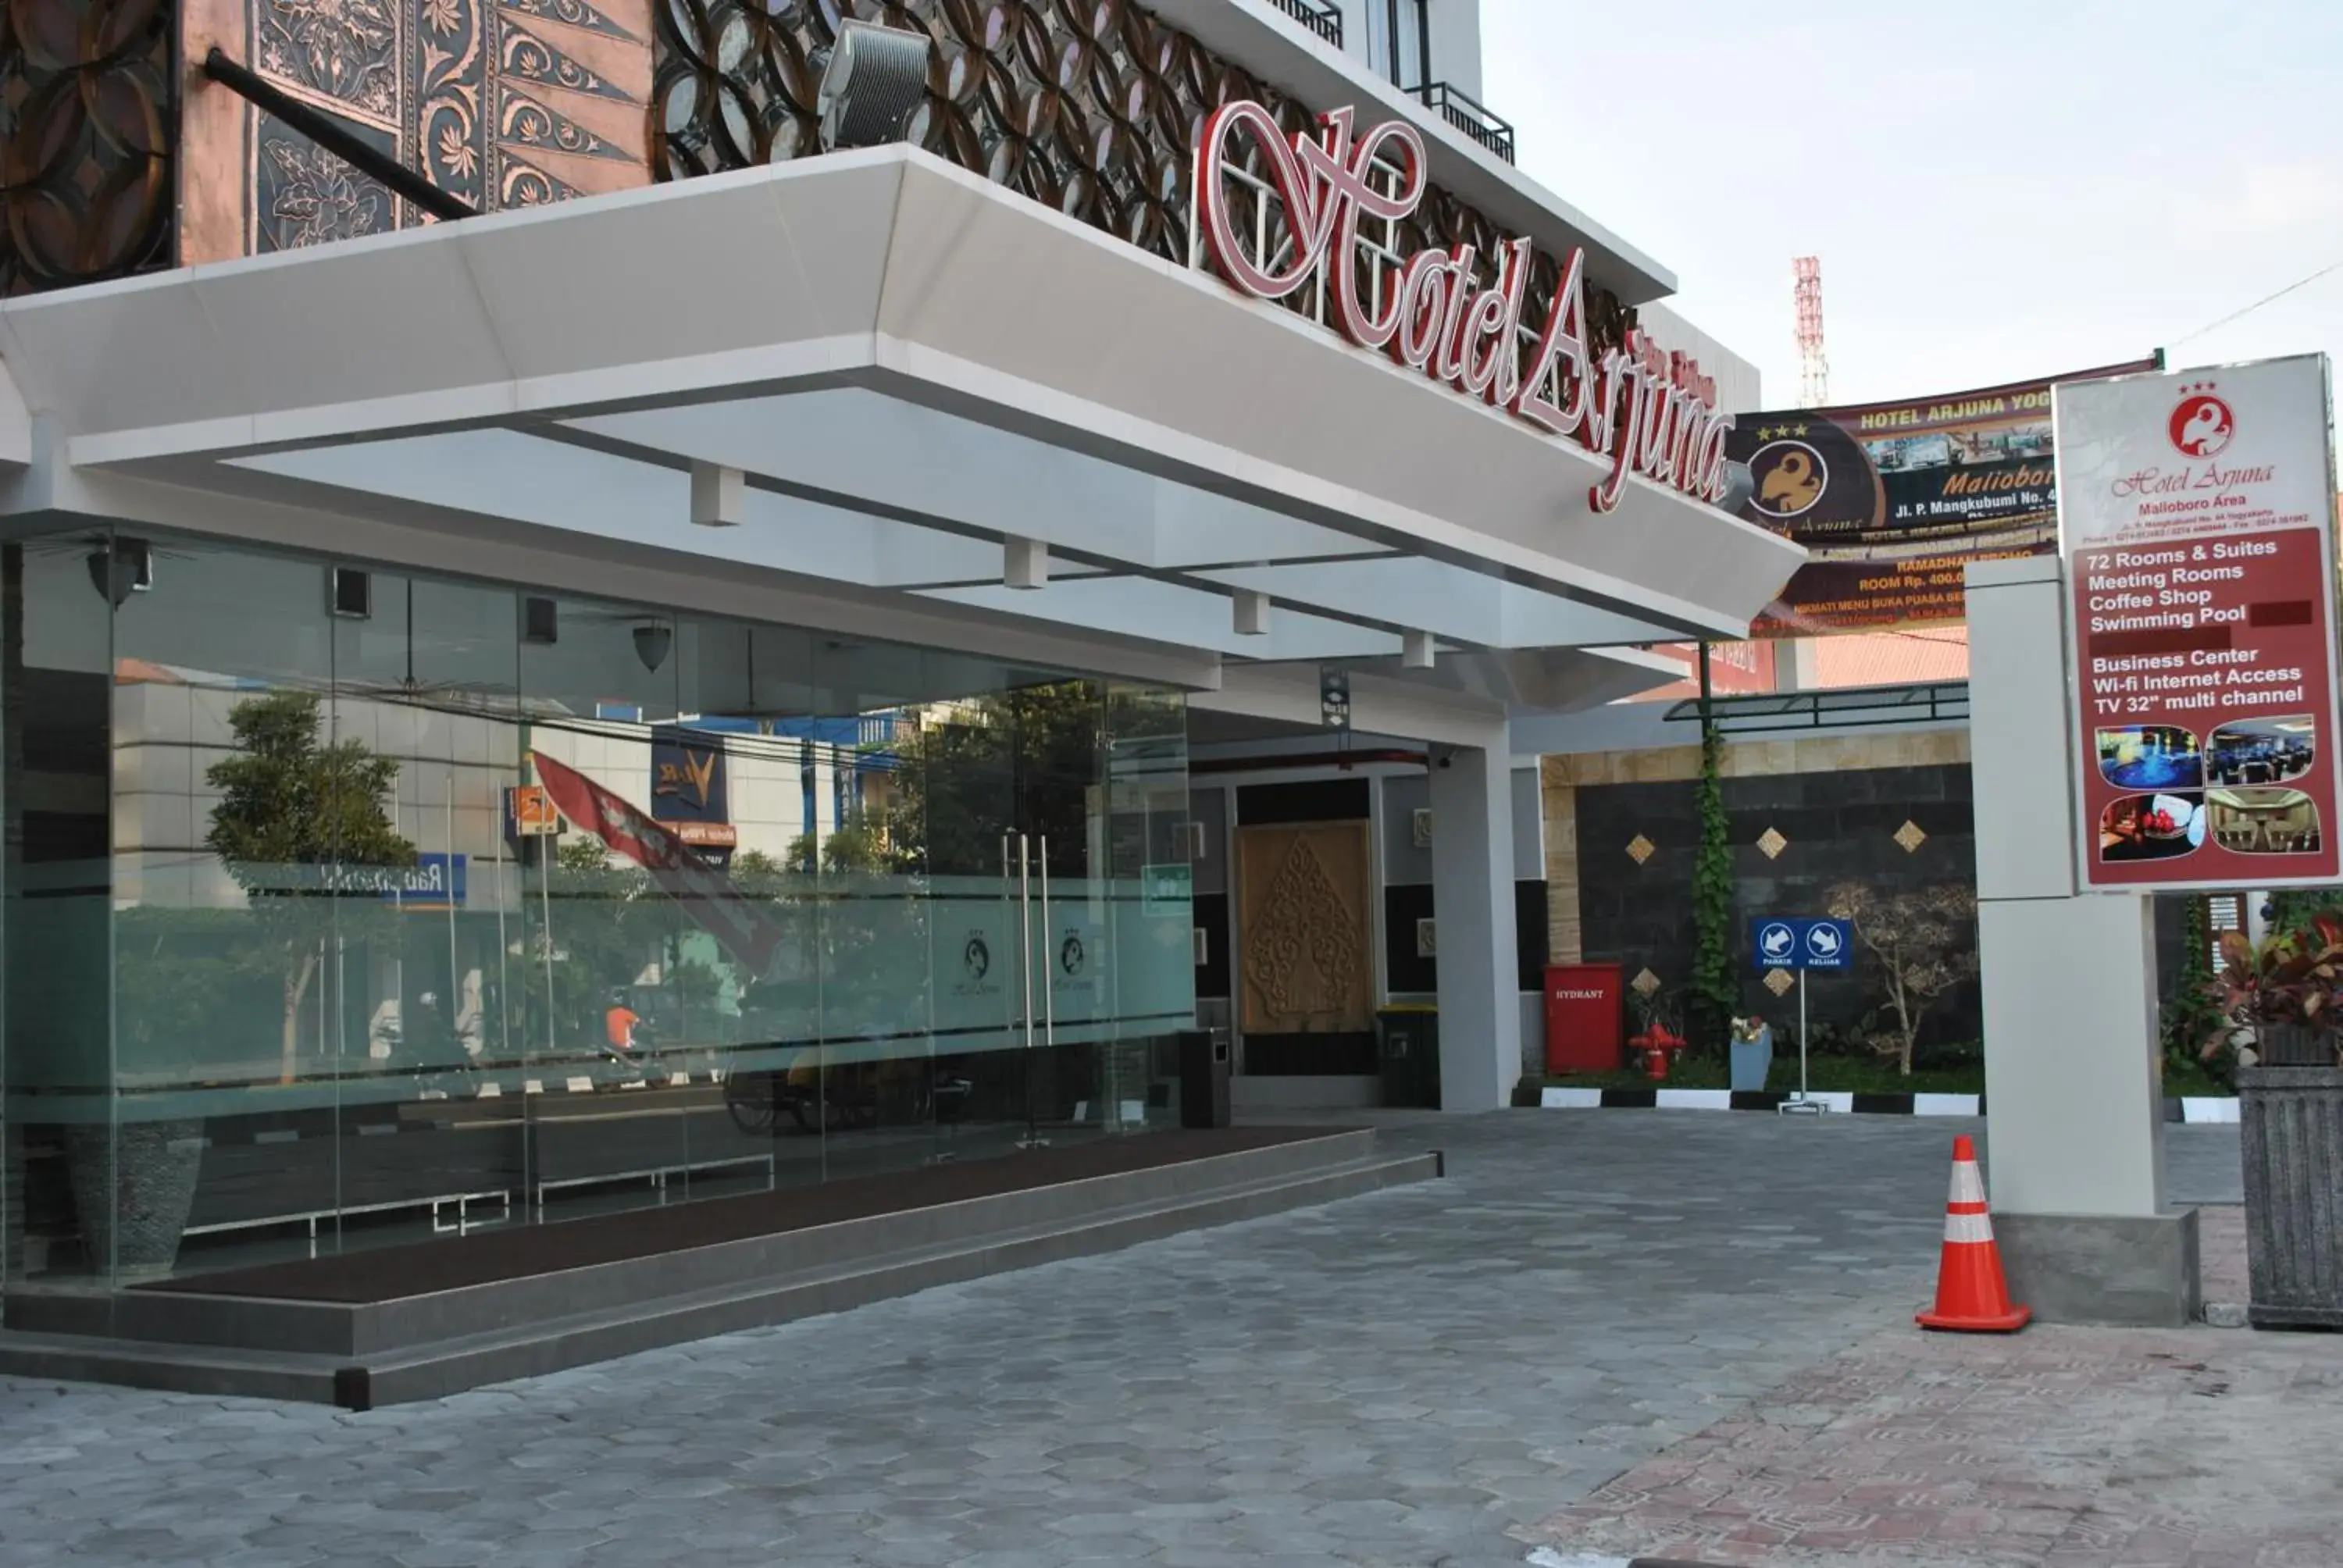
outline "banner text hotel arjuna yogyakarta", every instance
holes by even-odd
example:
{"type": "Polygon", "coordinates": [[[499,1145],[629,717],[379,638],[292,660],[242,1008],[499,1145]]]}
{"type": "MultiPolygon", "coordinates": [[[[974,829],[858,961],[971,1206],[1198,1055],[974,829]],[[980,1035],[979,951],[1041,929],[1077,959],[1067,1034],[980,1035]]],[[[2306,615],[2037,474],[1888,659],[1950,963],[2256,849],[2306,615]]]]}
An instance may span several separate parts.
{"type": "Polygon", "coordinates": [[[1316,279],[1328,288],[1331,321],[1344,337],[1611,459],[1610,471],[1589,490],[1596,512],[1612,510],[1631,471],[1715,504],[1725,494],[1725,437],[1735,421],[1715,408],[1715,383],[1688,357],[1664,353],[1638,330],[1594,363],[1588,343],[1582,249],[1572,250],[1550,313],[1525,361],[1523,315],[1534,246],[1525,237],[1503,245],[1494,288],[1474,282],[1474,247],[1431,248],[1397,261],[1362,256],[1362,220],[1395,222],[1412,216],[1427,188],[1422,135],[1403,121],[1382,124],[1353,142],[1352,109],[1322,115],[1322,140],[1297,134],[1289,142],[1268,110],[1256,102],[1238,101],[1219,107],[1205,124],[1198,151],[1195,186],[1200,238],[1220,275],[1241,291],[1265,300],[1282,299],[1316,279]],[[1283,207],[1289,251],[1272,225],[1266,256],[1248,255],[1243,220],[1232,208],[1229,181],[1253,177],[1239,172],[1244,148],[1259,151],[1265,184],[1283,207]],[[1397,267],[1388,287],[1374,287],[1387,266],[1397,267]],[[1368,178],[1371,169],[1383,174],[1383,190],[1368,178]]]}

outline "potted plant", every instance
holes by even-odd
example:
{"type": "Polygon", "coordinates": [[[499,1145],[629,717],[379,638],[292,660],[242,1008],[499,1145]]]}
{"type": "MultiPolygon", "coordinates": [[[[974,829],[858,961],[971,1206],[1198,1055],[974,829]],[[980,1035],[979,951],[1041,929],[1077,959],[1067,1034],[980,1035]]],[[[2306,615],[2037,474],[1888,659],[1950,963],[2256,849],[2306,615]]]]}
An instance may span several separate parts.
{"type": "Polygon", "coordinates": [[[2343,1279],[2330,1266],[2343,1230],[2343,1033],[2338,1033],[2338,989],[2343,982],[2343,912],[2328,911],[2255,944],[2237,932],[2223,937],[2221,970],[2206,990],[2219,1010],[2220,1021],[2201,1050],[2207,1060],[2234,1051],[2242,1128],[2249,1278],[2248,1320],[2258,1327],[2343,1327],[2343,1279]]]}
{"type": "Polygon", "coordinates": [[[1774,1046],[1770,1025],[1754,1013],[1750,1017],[1732,1019],[1729,1047],[1730,1087],[1734,1092],[1761,1092],[1767,1087],[1774,1046]]]}

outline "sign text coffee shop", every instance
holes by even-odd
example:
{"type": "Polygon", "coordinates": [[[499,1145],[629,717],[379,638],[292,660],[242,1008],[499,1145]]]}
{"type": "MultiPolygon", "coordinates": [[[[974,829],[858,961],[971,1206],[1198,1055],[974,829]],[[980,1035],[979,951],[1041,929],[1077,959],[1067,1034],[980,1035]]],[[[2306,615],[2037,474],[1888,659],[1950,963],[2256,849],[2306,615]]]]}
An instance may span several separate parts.
{"type": "MultiPolygon", "coordinates": [[[[400,24],[375,53],[288,47],[306,24],[281,0],[178,0],[132,42],[48,27],[56,49],[0,48],[0,91],[73,155],[0,196],[0,718],[5,718],[5,1284],[10,1331],[117,1332],[187,1279],[241,1301],[256,1275],[394,1249],[422,1270],[471,1244],[672,1205],[1103,1144],[1179,1125],[1178,1039],[1198,1018],[1191,714],[1273,734],[1322,732],[1322,690],[1340,689],[1347,726],[1430,754],[1443,1103],[1499,1107],[1522,1070],[1510,726],[1672,679],[1650,645],[1738,638],[1804,558],[1799,547],[1723,511],[1729,383],[1750,367],[1665,310],[1666,268],[1514,167],[1512,132],[1472,105],[1478,57],[1444,59],[1438,105],[1378,45],[1259,0],[962,5],[737,6],[703,0],[529,8],[393,0],[400,24]],[[159,148],[91,133],[96,105],[144,105],[159,148]]],[[[64,0],[16,0],[1,28],[56,25],[64,0]]]]}

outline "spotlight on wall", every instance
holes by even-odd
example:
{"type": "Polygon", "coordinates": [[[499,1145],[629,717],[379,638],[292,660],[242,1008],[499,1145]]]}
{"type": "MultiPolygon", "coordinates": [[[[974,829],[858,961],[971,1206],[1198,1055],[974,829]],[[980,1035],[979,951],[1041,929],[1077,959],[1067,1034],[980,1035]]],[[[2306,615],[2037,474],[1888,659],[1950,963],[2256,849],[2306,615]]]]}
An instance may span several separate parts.
{"type": "Polygon", "coordinates": [[[819,86],[816,107],[824,150],[872,146],[901,140],[910,116],[922,103],[926,91],[930,42],[926,34],[850,21],[843,23],[819,86]]]}
{"type": "Polygon", "coordinates": [[[129,538],[116,538],[109,544],[101,544],[88,554],[85,561],[94,588],[117,609],[124,605],[133,593],[149,591],[154,584],[152,553],[146,541],[129,538]]]}
{"type": "Polygon", "coordinates": [[[1717,503],[1718,508],[1729,514],[1738,513],[1754,493],[1755,483],[1753,471],[1746,463],[1728,462],[1725,466],[1725,492],[1717,503]]]}
{"type": "Polygon", "coordinates": [[[663,622],[648,621],[633,627],[632,636],[638,657],[647,670],[656,672],[665,663],[671,648],[673,637],[672,628],[663,622]]]}

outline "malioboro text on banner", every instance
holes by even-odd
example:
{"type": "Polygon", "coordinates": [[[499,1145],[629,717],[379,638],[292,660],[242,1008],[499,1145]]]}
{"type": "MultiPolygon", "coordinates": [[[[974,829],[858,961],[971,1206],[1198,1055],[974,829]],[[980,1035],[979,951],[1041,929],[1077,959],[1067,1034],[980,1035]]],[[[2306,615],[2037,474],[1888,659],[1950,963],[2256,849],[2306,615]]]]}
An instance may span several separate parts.
{"type": "Polygon", "coordinates": [[[2308,356],[2244,365],[2060,386],[2056,403],[2061,536],[2071,598],[2068,640],[2075,703],[2082,882],[2101,889],[2272,887],[2338,881],[2334,482],[2326,357],[2308,356]]]}
{"type": "Polygon", "coordinates": [[[2057,548],[2051,389],[2059,382],[2153,371],[2151,359],[2046,378],[1887,403],[1742,414],[1726,445],[1730,459],[1748,465],[1754,487],[1740,516],[1806,547],[1811,556],[1752,630],[1757,637],[1786,637],[1959,621],[1964,616],[1963,570],[1968,560],[2049,555],[2057,548]]]}
{"type": "Polygon", "coordinates": [[[1609,470],[1589,491],[1594,511],[1613,510],[1631,472],[1715,504],[1725,493],[1725,439],[1734,419],[1717,410],[1715,382],[1688,357],[1663,352],[1639,331],[1596,360],[1589,341],[1582,249],[1572,250],[1544,323],[1523,321],[1534,246],[1516,238],[1485,259],[1471,245],[1397,254],[1397,226],[1414,213],[1427,188],[1422,135],[1405,122],[1386,122],[1354,138],[1352,109],[1322,115],[1320,137],[1286,136],[1267,107],[1242,100],[1220,106],[1205,123],[1197,156],[1195,230],[1217,273],[1240,291],[1264,300],[1282,300],[1312,285],[1326,292],[1324,317],[1345,337],[1609,459],[1609,470]],[[1494,285],[1483,281],[1483,265],[1495,270],[1494,285]]]}

